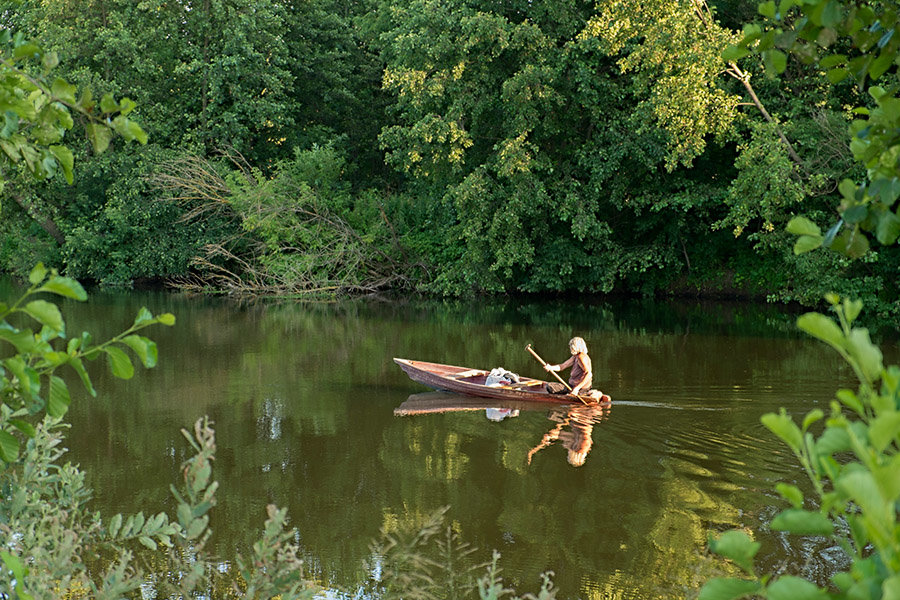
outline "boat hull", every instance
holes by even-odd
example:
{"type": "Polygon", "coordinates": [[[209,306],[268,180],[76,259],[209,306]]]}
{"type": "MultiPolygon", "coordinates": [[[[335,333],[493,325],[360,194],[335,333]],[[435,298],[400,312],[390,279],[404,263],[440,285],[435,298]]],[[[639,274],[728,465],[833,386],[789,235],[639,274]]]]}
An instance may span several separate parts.
{"type": "MultiPolygon", "coordinates": [[[[490,371],[457,366],[398,358],[393,359],[411,379],[433,389],[471,396],[501,400],[537,401],[559,404],[569,404],[579,402],[579,398],[568,394],[552,394],[546,391],[546,381],[521,376],[519,383],[509,385],[489,386],[484,383],[490,371]]],[[[608,402],[612,399],[607,395],[603,395],[601,399],[594,402],[608,402]]]]}

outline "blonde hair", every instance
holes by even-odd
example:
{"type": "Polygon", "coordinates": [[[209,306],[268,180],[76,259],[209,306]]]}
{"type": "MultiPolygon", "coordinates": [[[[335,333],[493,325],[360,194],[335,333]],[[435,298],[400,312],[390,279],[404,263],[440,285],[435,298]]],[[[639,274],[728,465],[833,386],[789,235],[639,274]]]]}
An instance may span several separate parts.
{"type": "Polygon", "coordinates": [[[572,355],[583,353],[587,354],[588,350],[585,341],[580,337],[573,337],[569,342],[569,348],[572,355]]]}

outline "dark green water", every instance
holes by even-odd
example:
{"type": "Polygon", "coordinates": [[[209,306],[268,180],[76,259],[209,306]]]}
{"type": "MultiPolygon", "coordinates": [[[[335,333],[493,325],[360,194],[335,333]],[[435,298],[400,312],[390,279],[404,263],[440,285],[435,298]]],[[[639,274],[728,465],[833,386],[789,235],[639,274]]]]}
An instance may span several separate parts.
{"type": "Polygon", "coordinates": [[[488,559],[493,548],[500,551],[505,583],[522,593],[537,591],[542,571],[552,570],[562,598],[687,598],[723,564],[705,552],[707,533],[742,526],[763,541],[762,566],[822,578],[840,557],[816,540],[786,539],[768,532],[767,523],[785,504],[771,491],[776,481],[804,482],[793,458],[759,423],[759,416],[784,405],[797,416],[817,406],[825,411],[837,387],[852,385],[849,372],[830,349],[793,331],[793,316],[767,306],[565,302],[523,304],[516,302],[444,303],[366,300],[332,304],[260,303],[253,305],[156,293],[93,294],[88,304],[66,303],[70,334],[90,329],[98,340],[126,328],[140,306],[177,315],[175,328],[157,327],[148,334],[159,343],[160,365],[125,382],[94,368],[99,398],[78,397],[71,408],[70,458],[87,471],[101,512],[172,509],[168,490],[189,450],[179,430],[208,414],[217,430],[216,476],[221,485],[212,523],[214,549],[226,558],[253,541],[265,518],[267,503],[287,507],[312,575],[339,595],[358,596],[371,576],[370,544],[382,527],[421,522],[435,510],[449,505],[448,521],[488,559]],[[573,334],[586,338],[594,363],[595,385],[613,396],[613,406],[587,429],[593,443],[582,467],[571,466],[560,441],[527,455],[565,416],[544,408],[497,421],[482,410],[399,416],[394,410],[425,388],[409,380],[390,359],[404,357],[475,367],[500,367],[545,379],[538,363],[523,350],[529,342],[551,363],[566,359],[566,342],[573,334]]]}

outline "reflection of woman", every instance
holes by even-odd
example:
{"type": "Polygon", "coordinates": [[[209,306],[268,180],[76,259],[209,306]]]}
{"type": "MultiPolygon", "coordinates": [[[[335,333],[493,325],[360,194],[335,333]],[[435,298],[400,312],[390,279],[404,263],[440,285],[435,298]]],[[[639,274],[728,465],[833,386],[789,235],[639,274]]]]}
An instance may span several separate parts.
{"type": "Polygon", "coordinates": [[[582,466],[592,445],[592,431],[594,424],[600,421],[608,412],[610,405],[573,405],[565,407],[552,409],[547,417],[558,424],[544,435],[540,443],[528,452],[527,461],[529,465],[534,454],[558,439],[567,450],[567,461],[574,466],[582,466]]]}

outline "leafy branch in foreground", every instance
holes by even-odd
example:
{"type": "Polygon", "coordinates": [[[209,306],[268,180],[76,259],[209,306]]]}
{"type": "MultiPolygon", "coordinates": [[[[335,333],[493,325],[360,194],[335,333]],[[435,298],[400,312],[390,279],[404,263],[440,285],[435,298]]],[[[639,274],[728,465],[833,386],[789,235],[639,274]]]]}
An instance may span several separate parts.
{"type": "Polygon", "coordinates": [[[763,24],[746,24],[741,41],[728,48],[724,54],[733,60],[758,52],[771,73],[780,74],[786,70],[788,55],[808,64],[815,64],[834,87],[847,78],[855,82],[859,89],[868,92],[867,104],[853,108],[854,119],[848,130],[849,146],[854,158],[866,171],[866,180],[858,184],[849,178],[840,183],[839,219],[824,234],[815,223],[804,217],[792,221],[787,230],[798,236],[794,249],[797,254],[823,246],[853,258],[862,257],[870,248],[870,235],[884,245],[894,245],[900,237],[900,207],[895,206],[900,195],[900,137],[896,134],[900,123],[900,102],[896,85],[897,67],[900,63],[900,20],[895,2],[861,2],[839,0],[769,0],[758,5],[758,12],[767,19],[763,24]]]}
{"type": "Polygon", "coordinates": [[[154,324],[174,325],[175,319],[170,313],[154,316],[145,308],[141,309],[130,327],[118,335],[100,344],[92,344],[91,336],[87,332],[67,340],[65,322],[57,305],[36,296],[52,294],[84,302],[88,296],[78,282],[38,264],[29,275],[29,287],[19,299],[10,305],[0,302],[0,349],[12,345],[16,353],[0,360],[0,465],[13,462],[18,456],[20,444],[17,434],[33,438],[35,431],[35,419],[44,413],[54,418],[63,417],[72,399],[67,384],[55,371],[62,366],[68,366],[76,372],[84,387],[93,396],[97,395],[83,362],[106,355],[112,375],[126,380],[134,376],[134,364],[124,349],[130,349],[146,368],[156,366],[158,352],[155,342],[137,333],[154,324]],[[36,322],[41,328],[36,332],[29,327],[12,325],[20,317],[36,322]]]}
{"type": "Polygon", "coordinates": [[[127,117],[137,105],[127,97],[117,102],[111,94],[105,94],[98,103],[89,89],[82,90],[81,95],[75,86],[58,77],[50,80],[50,73],[60,62],[55,52],[45,52],[40,46],[26,39],[21,32],[13,33],[8,29],[1,29],[0,34],[0,106],[4,110],[2,127],[0,131],[0,190],[14,165],[23,164],[36,180],[46,179],[61,171],[68,183],[72,184],[74,160],[72,151],[62,143],[65,135],[74,125],[73,113],[85,120],[85,132],[95,151],[101,153],[107,149],[115,133],[127,140],[146,143],[147,135],[139,125],[127,117]]]}
{"type": "Polygon", "coordinates": [[[897,508],[900,497],[900,366],[884,366],[881,350],[871,342],[867,329],[852,326],[862,309],[862,302],[827,296],[838,321],[818,313],[807,313],[798,318],[798,327],[834,348],[849,363],[860,382],[857,390],[839,389],[821,433],[816,436],[810,429],[825,417],[818,408],[807,413],[799,425],[782,409],[779,414],[764,414],[761,422],[793,450],[813,484],[814,497],[807,499],[797,486],[781,483],[775,489],[791,505],[772,520],[771,529],[797,535],[826,537],[840,547],[848,556],[850,567],[831,576],[832,589],[824,589],[803,578],[787,574],[774,579],[769,575],[757,575],[752,562],[760,546],[742,531],[730,531],[709,542],[713,551],[735,562],[750,578],[718,578],[709,581],[700,592],[700,600],[730,600],[752,595],[777,600],[897,598],[900,591],[900,536],[897,508]]]}

